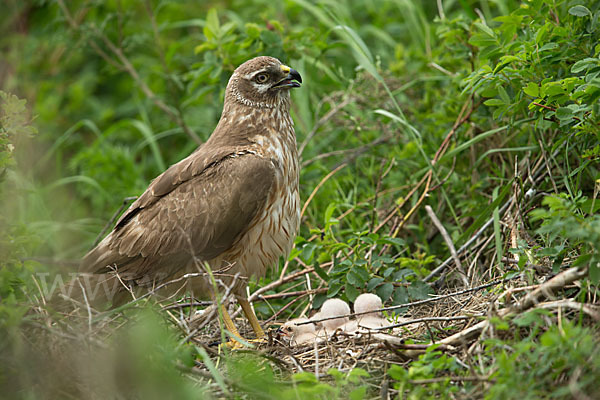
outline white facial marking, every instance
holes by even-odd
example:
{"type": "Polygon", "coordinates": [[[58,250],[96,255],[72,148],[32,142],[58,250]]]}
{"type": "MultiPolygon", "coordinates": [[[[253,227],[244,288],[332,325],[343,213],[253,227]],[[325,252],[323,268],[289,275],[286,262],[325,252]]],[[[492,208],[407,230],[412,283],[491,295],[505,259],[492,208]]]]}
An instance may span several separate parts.
{"type": "Polygon", "coordinates": [[[253,81],[251,81],[251,83],[256,89],[261,94],[266,92],[270,87],[268,84],[260,84],[253,81]]]}

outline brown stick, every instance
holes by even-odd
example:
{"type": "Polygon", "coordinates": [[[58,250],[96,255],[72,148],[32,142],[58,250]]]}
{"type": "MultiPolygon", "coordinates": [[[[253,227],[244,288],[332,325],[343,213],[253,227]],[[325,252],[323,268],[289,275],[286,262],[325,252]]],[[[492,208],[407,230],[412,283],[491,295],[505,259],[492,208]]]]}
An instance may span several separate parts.
{"type": "Polygon", "coordinates": [[[444,322],[458,320],[466,320],[478,317],[482,317],[477,315],[468,316],[467,314],[463,316],[445,317],[426,317],[405,321],[400,323],[382,327],[375,328],[371,328],[371,330],[376,331],[385,330],[398,327],[415,324],[423,322],[432,322],[439,321],[444,322]]]}
{"type": "Polygon", "coordinates": [[[257,300],[264,300],[281,298],[313,294],[323,293],[327,292],[328,288],[319,288],[311,290],[304,290],[291,292],[287,292],[279,293],[268,295],[259,295],[257,300]]]}
{"type": "MultiPolygon", "coordinates": [[[[504,317],[516,313],[522,312],[538,304],[541,298],[549,296],[554,291],[562,288],[587,275],[588,271],[587,267],[582,269],[572,268],[562,272],[546,282],[542,284],[536,289],[529,293],[516,305],[499,311],[497,316],[504,317]]],[[[445,344],[456,345],[469,339],[472,337],[480,334],[482,330],[488,326],[491,321],[485,320],[469,328],[439,341],[438,343],[445,344]]]]}
{"type": "Polygon", "coordinates": [[[303,275],[313,272],[315,268],[311,267],[280,278],[276,281],[274,281],[269,284],[262,287],[254,292],[248,299],[248,301],[252,302],[257,300],[261,294],[278,286],[282,284],[293,280],[303,275]]]}
{"type": "Polygon", "coordinates": [[[442,236],[449,250],[459,272],[465,286],[469,286],[469,284],[466,273],[459,258],[454,245],[450,236],[441,222],[436,215],[431,206],[427,205],[426,204],[425,209],[434,224],[442,236]]]}

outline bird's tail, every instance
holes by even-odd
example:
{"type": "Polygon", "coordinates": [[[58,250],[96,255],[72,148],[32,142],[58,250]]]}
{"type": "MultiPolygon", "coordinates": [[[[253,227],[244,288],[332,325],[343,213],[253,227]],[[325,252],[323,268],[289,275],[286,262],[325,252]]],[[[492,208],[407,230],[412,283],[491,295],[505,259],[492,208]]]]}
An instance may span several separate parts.
{"type": "Polygon", "coordinates": [[[77,307],[82,308],[90,307],[95,309],[102,310],[122,304],[131,298],[125,283],[121,281],[117,275],[110,273],[99,274],[79,273],[67,283],[58,288],[50,297],[49,305],[56,310],[63,312],[77,307]]]}

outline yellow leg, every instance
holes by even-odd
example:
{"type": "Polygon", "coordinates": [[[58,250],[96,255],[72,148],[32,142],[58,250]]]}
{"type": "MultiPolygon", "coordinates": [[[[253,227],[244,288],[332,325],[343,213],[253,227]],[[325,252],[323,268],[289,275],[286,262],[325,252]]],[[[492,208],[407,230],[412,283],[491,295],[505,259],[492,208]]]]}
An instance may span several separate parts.
{"type": "Polygon", "coordinates": [[[234,324],[224,305],[220,305],[221,314],[222,314],[223,321],[227,330],[233,335],[237,337],[242,338],[234,324]]]}
{"type": "Polygon", "coordinates": [[[244,298],[236,298],[241,306],[244,313],[246,317],[250,323],[255,333],[257,338],[264,338],[265,334],[259,323],[259,322],[248,300],[244,298]]]}

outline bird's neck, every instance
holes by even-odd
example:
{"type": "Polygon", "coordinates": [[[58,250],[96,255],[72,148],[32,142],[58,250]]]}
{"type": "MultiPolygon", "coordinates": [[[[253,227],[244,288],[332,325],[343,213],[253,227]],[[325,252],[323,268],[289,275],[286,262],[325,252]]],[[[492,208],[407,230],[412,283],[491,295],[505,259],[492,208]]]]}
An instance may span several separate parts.
{"type": "Polygon", "coordinates": [[[259,155],[270,158],[277,164],[291,182],[296,185],[299,178],[298,156],[295,133],[292,119],[289,113],[289,95],[282,99],[283,104],[276,108],[260,108],[248,106],[238,103],[233,104],[226,102],[221,118],[209,141],[215,144],[232,146],[241,150],[248,150],[259,155]]]}

